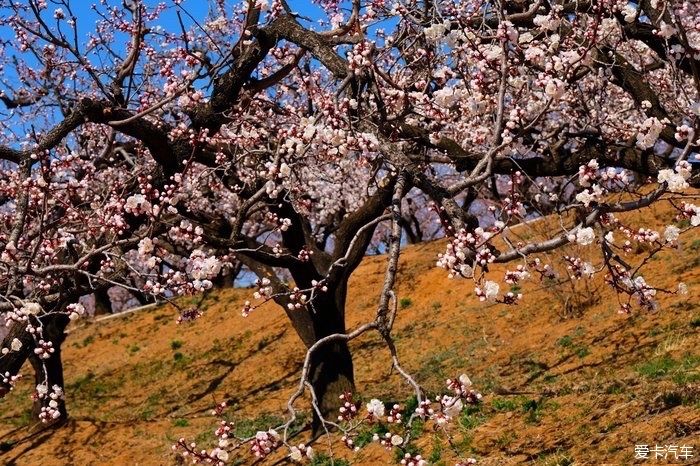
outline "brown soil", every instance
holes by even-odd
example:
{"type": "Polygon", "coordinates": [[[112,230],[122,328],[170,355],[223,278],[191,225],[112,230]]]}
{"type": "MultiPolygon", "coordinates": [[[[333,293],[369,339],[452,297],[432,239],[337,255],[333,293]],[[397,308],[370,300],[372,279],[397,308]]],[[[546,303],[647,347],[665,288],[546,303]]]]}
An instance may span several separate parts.
{"type": "MultiPolygon", "coordinates": [[[[445,249],[442,241],[407,247],[402,254],[398,295],[402,302],[394,331],[403,365],[429,390],[442,391],[445,379],[466,372],[485,396],[481,407],[462,417],[451,429],[455,441],[450,449],[442,435],[429,430],[416,445],[435,464],[454,465],[456,453],[476,457],[481,465],[700,464],[700,306],[700,234],[694,230],[682,238],[682,249],[665,252],[648,264],[643,276],[656,286],[673,288],[680,279],[689,285],[690,295],[662,295],[657,313],[637,310],[630,316],[618,314],[617,298],[600,280],[548,285],[532,279],[523,285],[524,299],[519,306],[485,305],[476,300],[469,282],[448,280],[444,271],[435,267],[436,254],[445,249]],[[634,460],[635,444],[693,446],[695,457],[687,461],[634,460]]],[[[296,384],[304,350],[280,309],[268,304],[244,319],[239,312],[252,290],[228,289],[207,296],[204,316],[190,325],[175,325],[176,311],[169,305],[75,328],[64,343],[69,421],[63,428],[35,432],[30,424],[31,368],[25,367],[26,378],[0,404],[0,463],[11,465],[159,465],[177,462],[169,447],[182,435],[210,447],[216,420],[208,412],[217,401],[229,400],[229,414],[238,421],[241,432],[270,427],[284,415],[283,407],[296,384]]],[[[407,400],[412,391],[390,368],[389,355],[377,336],[371,333],[353,342],[358,392],[364,399],[407,400]]],[[[351,281],[347,314],[350,328],[370,320],[375,310],[385,265],[383,257],[367,257],[351,281]]],[[[393,454],[372,443],[353,455],[336,443],[333,451],[354,465],[393,464],[393,454]]],[[[669,220],[669,210],[660,205],[636,215],[634,225],[662,225],[669,220]]],[[[524,237],[534,237],[548,222],[537,222],[517,230],[524,237]]],[[[505,266],[496,266],[490,271],[500,282],[505,266]]],[[[328,448],[324,440],[314,445],[320,453],[328,448]]],[[[252,458],[244,458],[240,464],[253,464],[252,458]]],[[[299,442],[308,436],[308,430],[300,433],[299,442]]]]}

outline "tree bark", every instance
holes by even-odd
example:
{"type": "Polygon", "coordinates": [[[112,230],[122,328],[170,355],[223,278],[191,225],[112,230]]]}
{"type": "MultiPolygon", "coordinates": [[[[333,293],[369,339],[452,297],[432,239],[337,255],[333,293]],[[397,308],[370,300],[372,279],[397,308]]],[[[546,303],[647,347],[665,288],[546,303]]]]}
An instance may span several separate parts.
{"type": "MultiPolygon", "coordinates": [[[[353,363],[352,356],[346,341],[337,340],[327,343],[312,354],[310,372],[310,382],[316,395],[319,409],[324,418],[331,421],[335,421],[338,414],[338,409],[342,404],[340,397],[344,392],[355,392],[353,363]]],[[[344,318],[345,290],[342,290],[342,300],[335,299],[330,303],[317,310],[314,320],[317,339],[333,334],[346,332],[344,318]]],[[[318,433],[323,427],[318,416],[314,416],[312,426],[314,434],[318,433]]]]}
{"type": "Polygon", "coordinates": [[[237,262],[232,268],[228,269],[224,272],[220,273],[216,278],[212,280],[214,287],[221,289],[225,289],[234,287],[234,282],[240,273],[242,266],[241,262],[237,262]]]}
{"type": "Polygon", "coordinates": [[[96,316],[110,314],[114,311],[113,310],[110,296],[109,296],[107,288],[98,288],[94,293],[95,306],[94,315],[96,316]]]}
{"type": "MultiPolygon", "coordinates": [[[[338,409],[342,404],[339,396],[345,392],[354,392],[355,388],[352,356],[346,341],[331,341],[317,348],[312,355],[310,362],[309,380],[315,394],[320,412],[326,420],[335,421],[338,414],[338,409]]],[[[313,306],[306,310],[286,310],[297,333],[308,349],[320,339],[333,334],[345,333],[345,305],[347,290],[347,283],[345,279],[334,290],[330,289],[325,293],[316,297],[313,306]]],[[[324,430],[318,414],[314,410],[312,423],[313,435],[317,435],[324,430]]]]}

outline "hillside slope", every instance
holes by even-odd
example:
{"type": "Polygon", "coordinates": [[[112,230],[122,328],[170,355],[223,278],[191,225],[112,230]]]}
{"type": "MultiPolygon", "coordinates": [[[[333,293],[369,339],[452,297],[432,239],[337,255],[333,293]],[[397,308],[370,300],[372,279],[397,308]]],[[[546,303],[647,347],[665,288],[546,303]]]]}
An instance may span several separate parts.
{"type": "MultiPolygon", "coordinates": [[[[476,457],[481,465],[534,465],[634,464],[634,444],[694,446],[695,458],[681,463],[700,465],[700,402],[700,299],[700,233],[696,230],[682,238],[682,249],[665,252],[647,266],[645,277],[655,285],[673,288],[680,279],[690,286],[689,296],[663,295],[657,313],[635,310],[631,316],[619,315],[615,296],[600,280],[547,285],[534,280],[523,284],[524,300],[517,306],[479,304],[469,282],[448,280],[444,271],[434,266],[437,253],[445,249],[443,241],[407,247],[401,257],[398,293],[401,305],[394,331],[403,365],[430,390],[441,390],[445,379],[466,372],[485,396],[480,408],[464,412],[455,428],[454,450],[476,457]]],[[[175,325],[176,311],[168,305],[74,328],[64,346],[70,423],[62,429],[30,434],[30,371],[13,394],[0,401],[0,463],[10,465],[173,465],[172,442],[184,435],[206,447],[216,423],[208,412],[216,402],[228,400],[240,435],[277,424],[296,381],[304,351],[281,310],[269,304],[243,319],[239,312],[252,290],[228,289],[207,296],[204,316],[191,324],[175,325]]],[[[402,379],[391,373],[389,355],[375,334],[352,342],[359,393],[363,398],[406,399],[412,394],[402,379]]],[[[350,328],[372,319],[384,271],[384,257],[367,257],[351,281],[347,312],[350,328]]],[[[418,446],[432,464],[454,465],[452,449],[436,434],[428,433],[418,446]]],[[[357,465],[391,464],[393,456],[374,443],[352,455],[336,446],[335,451],[357,465]]],[[[654,207],[637,214],[647,228],[670,217],[665,207],[654,207]]],[[[500,281],[505,267],[498,266],[491,271],[500,281]]],[[[528,225],[528,236],[547,225],[528,225]]],[[[318,442],[316,449],[324,452],[325,442],[318,442]]],[[[648,463],[663,464],[674,461],[656,460],[648,463]]]]}

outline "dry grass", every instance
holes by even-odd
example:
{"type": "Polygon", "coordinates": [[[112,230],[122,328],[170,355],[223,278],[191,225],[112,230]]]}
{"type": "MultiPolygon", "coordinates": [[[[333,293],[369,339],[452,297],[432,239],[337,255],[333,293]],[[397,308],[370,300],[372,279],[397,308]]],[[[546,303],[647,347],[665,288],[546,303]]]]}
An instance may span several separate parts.
{"type": "MultiPolygon", "coordinates": [[[[690,296],[662,296],[658,313],[639,312],[631,316],[618,315],[615,296],[597,280],[587,288],[597,299],[590,299],[583,284],[545,285],[538,282],[524,283],[525,300],[517,307],[478,304],[468,282],[451,282],[434,265],[436,254],[445,248],[441,241],[408,248],[402,253],[398,294],[403,301],[394,330],[403,364],[429,389],[440,390],[445,378],[466,372],[486,396],[480,408],[466,412],[454,428],[458,452],[477,457],[482,465],[538,465],[633,464],[635,443],[693,445],[700,456],[700,353],[698,346],[700,274],[697,232],[683,239],[685,249],[666,252],[649,265],[645,277],[656,285],[671,287],[680,279],[690,285],[690,296]]],[[[242,433],[278,422],[299,370],[304,350],[280,309],[266,305],[246,319],[239,312],[250,290],[221,290],[207,298],[205,316],[190,325],[175,325],[176,311],[165,306],[73,330],[65,343],[67,394],[71,420],[67,427],[28,438],[30,380],[24,380],[12,395],[0,402],[0,441],[5,450],[0,463],[21,465],[172,464],[175,460],[168,447],[181,435],[207,443],[215,422],[207,413],[216,401],[228,400],[242,433]]],[[[359,396],[404,400],[412,393],[403,381],[390,371],[389,356],[374,334],[353,342],[359,396]]],[[[347,313],[350,328],[369,320],[374,312],[385,266],[383,257],[367,257],[351,281],[347,313]]],[[[436,465],[454,465],[454,454],[437,434],[427,433],[416,447],[436,465]]],[[[391,464],[394,457],[374,444],[351,456],[336,447],[353,465],[391,464]]],[[[635,215],[647,227],[670,216],[662,205],[635,215]]],[[[551,228],[545,220],[518,231],[520,235],[537,237],[538,229],[551,228]]],[[[498,266],[490,272],[500,279],[505,268],[498,266]]]]}

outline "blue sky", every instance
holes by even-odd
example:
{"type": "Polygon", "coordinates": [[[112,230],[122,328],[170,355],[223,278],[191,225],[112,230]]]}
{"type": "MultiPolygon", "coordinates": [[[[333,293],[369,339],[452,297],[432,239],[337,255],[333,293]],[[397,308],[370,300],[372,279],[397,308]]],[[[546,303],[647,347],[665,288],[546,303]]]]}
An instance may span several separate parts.
{"type": "MultiPolygon", "coordinates": [[[[214,0],[183,0],[178,8],[174,0],[140,0],[151,9],[160,3],[166,4],[167,9],[158,20],[149,22],[151,26],[157,25],[169,32],[179,33],[181,29],[177,15],[177,9],[187,10],[181,16],[186,27],[190,28],[194,23],[193,19],[202,24],[206,19],[214,0]]],[[[106,7],[93,0],[68,0],[73,13],[77,18],[77,29],[79,43],[84,46],[90,33],[94,31],[96,22],[101,19],[95,11],[93,6],[97,4],[99,9],[105,11],[106,7]]],[[[288,0],[290,7],[296,12],[315,21],[325,17],[321,8],[309,0],[288,0]]],[[[17,55],[31,64],[34,60],[30,53],[21,53],[11,46],[15,39],[13,30],[7,26],[0,26],[0,40],[6,42],[5,53],[9,55],[17,55]]],[[[51,27],[56,24],[52,16],[55,9],[63,6],[54,0],[49,0],[47,9],[42,12],[42,16],[51,27]]],[[[117,52],[129,42],[129,38],[124,34],[118,34],[113,46],[117,52]]],[[[0,78],[11,84],[17,78],[12,69],[8,68],[0,73],[0,78]]],[[[245,4],[246,0],[232,0],[225,3],[230,10],[245,4]]],[[[122,7],[122,0],[105,0],[108,7],[122,7]]],[[[11,10],[5,7],[0,7],[0,17],[9,17],[11,10]]],[[[309,27],[314,26],[301,19],[305,26],[309,27]]],[[[27,16],[31,18],[30,12],[27,16]]]]}
{"type": "MultiPolygon", "coordinates": [[[[69,2],[71,8],[77,19],[79,38],[84,41],[88,33],[94,30],[95,22],[100,19],[93,9],[93,5],[98,4],[98,8],[105,9],[98,2],[87,0],[74,0],[69,2]]],[[[180,29],[176,13],[177,7],[173,0],[141,0],[146,5],[152,8],[160,3],[164,3],[168,7],[159,20],[153,23],[161,26],[167,31],[179,31],[180,29]]],[[[211,2],[207,0],[184,0],[179,5],[184,9],[199,22],[205,21],[211,2]]],[[[317,20],[324,16],[320,7],[307,0],[288,0],[291,9],[305,16],[317,20]]],[[[44,12],[43,16],[52,24],[53,11],[60,6],[49,1],[48,7],[44,12]]],[[[3,26],[0,30],[0,39],[13,39],[14,35],[10,29],[3,26]]],[[[109,7],[122,6],[122,0],[106,0],[109,7]]],[[[227,5],[232,8],[245,2],[246,0],[227,1],[227,5]]],[[[192,20],[183,14],[183,19],[187,27],[192,24],[192,20]]],[[[0,8],[0,16],[8,15],[9,9],[0,8]]]]}
{"type": "MultiPolygon", "coordinates": [[[[98,17],[92,8],[95,2],[88,0],[74,0],[69,4],[78,18],[79,29],[79,34],[84,37],[86,33],[90,31],[98,17]]],[[[175,4],[173,0],[141,0],[146,6],[153,7],[160,3],[164,3],[169,7],[174,7],[168,9],[157,23],[167,30],[172,31],[176,31],[180,29],[176,15],[175,4]]],[[[323,14],[321,9],[310,1],[306,0],[289,0],[288,2],[292,10],[313,19],[317,19],[321,18],[323,14]]],[[[207,14],[210,2],[206,0],[183,0],[180,5],[199,21],[203,20],[207,14]]],[[[108,6],[118,6],[122,4],[121,0],[107,0],[108,6]]],[[[231,6],[239,4],[246,0],[239,0],[226,2],[231,6]]],[[[51,10],[52,6],[50,4],[48,10],[51,10]]]]}
{"type": "MultiPolygon", "coordinates": [[[[181,29],[177,14],[178,9],[187,10],[181,16],[186,28],[192,27],[195,19],[200,25],[205,22],[213,2],[209,0],[183,0],[179,8],[173,0],[141,0],[150,9],[163,2],[167,7],[158,20],[149,22],[149,26],[159,26],[169,32],[179,33],[181,29]]],[[[67,2],[76,18],[78,42],[81,50],[85,50],[89,35],[94,33],[96,23],[102,19],[95,10],[94,6],[104,13],[109,8],[116,7],[123,8],[121,0],[106,0],[106,7],[96,0],[73,0],[67,2]]],[[[21,61],[33,67],[38,62],[32,53],[18,51],[14,30],[8,26],[0,26],[0,39],[4,44],[3,51],[8,60],[15,56],[21,61]]],[[[0,89],[12,96],[19,89],[23,87],[14,66],[9,63],[0,72],[0,89]]],[[[0,103],[0,118],[20,136],[29,129],[25,124],[18,121],[16,114],[26,110],[9,111],[0,103]]],[[[50,27],[55,27],[54,10],[62,7],[67,17],[69,14],[66,7],[54,0],[49,0],[47,7],[42,13],[42,17],[50,27]]],[[[320,10],[307,0],[291,1],[292,8],[297,8],[306,15],[320,18],[320,10]]],[[[116,53],[123,56],[126,45],[131,41],[126,33],[117,33],[112,45],[116,53]]],[[[242,5],[245,0],[227,1],[227,7],[232,11],[234,7],[242,5]]],[[[0,17],[8,18],[12,13],[9,7],[0,7],[0,17]]],[[[71,33],[66,24],[62,22],[63,29],[70,38],[71,33]]],[[[92,55],[88,58],[98,65],[99,57],[92,55]]],[[[53,116],[57,120],[62,118],[57,108],[53,116]]],[[[31,20],[31,12],[27,12],[24,16],[31,20]]],[[[32,122],[41,125],[37,120],[32,122]]],[[[23,5],[28,6],[27,1],[23,5]]]]}
{"type": "MultiPolygon", "coordinates": [[[[159,26],[166,31],[179,34],[181,30],[177,13],[178,9],[187,10],[181,16],[186,28],[190,29],[195,23],[203,24],[209,15],[210,8],[214,9],[216,2],[212,0],[183,0],[179,6],[172,0],[140,0],[150,9],[162,3],[167,7],[158,20],[148,22],[150,27],[159,26]]],[[[121,0],[106,0],[106,7],[101,1],[89,0],[68,0],[71,10],[76,17],[77,36],[81,51],[85,50],[89,36],[94,33],[96,23],[102,19],[95,10],[94,5],[103,13],[110,7],[124,8],[121,0]]],[[[18,60],[32,66],[38,62],[32,53],[17,50],[14,30],[8,26],[0,26],[0,40],[6,44],[3,51],[8,59],[16,55],[18,60]]],[[[318,27],[317,20],[328,19],[319,5],[309,0],[288,0],[291,9],[304,17],[310,18],[315,24],[300,18],[300,22],[306,27],[318,27]]],[[[0,118],[11,131],[16,133],[16,137],[5,135],[11,140],[17,140],[30,129],[24,121],[19,121],[18,114],[26,110],[9,111],[0,104],[0,118]]],[[[0,70],[0,90],[12,95],[23,86],[13,65],[9,62],[5,69],[0,70]]],[[[50,27],[55,27],[56,21],[53,17],[55,9],[61,7],[69,15],[66,7],[56,0],[47,0],[48,6],[41,15],[50,27]]],[[[112,44],[113,50],[124,59],[126,46],[130,41],[130,37],[125,33],[117,33],[112,44]]],[[[230,0],[225,3],[229,13],[247,4],[247,0],[230,0]]],[[[99,56],[92,54],[88,57],[98,68],[102,59],[109,60],[114,59],[108,54],[100,52],[99,56]]],[[[62,117],[57,107],[54,112],[44,115],[59,121],[62,117]]],[[[0,17],[9,17],[12,11],[6,7],[0,7],[0,17]]],[[[350,1],[340,0],[347,17],[349,14],[350,1]]],[[[62,21],[62,29],[70,37],[71,33],[66,24],[62,21]]],[[[30,126],[43,126],[36,119],[32,119],[30,126]]],[[[375,25],[369,30],[372,31],[378,27],[388,27],[386,20],[383,25],[375,25]]],[[[24,16],[31,20],[31,11],[24,16]]],[[[55,121],[45,121],[51,127],[55,121]]],[[[345,49],[341,48],[338,53],[343,54],[345,49]]],[[[15,145],[14,141],[9,144],[15,145]]]]}

